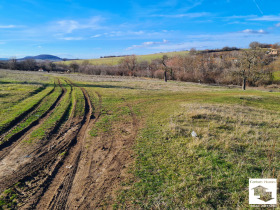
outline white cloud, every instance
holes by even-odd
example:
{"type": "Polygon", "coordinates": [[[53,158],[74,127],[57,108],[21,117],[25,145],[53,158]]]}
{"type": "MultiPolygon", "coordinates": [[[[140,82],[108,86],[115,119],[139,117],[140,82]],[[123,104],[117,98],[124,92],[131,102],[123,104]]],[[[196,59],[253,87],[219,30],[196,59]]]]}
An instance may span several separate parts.
{"type": "Polygon", "coordinates": [[[262,29],[258,30],[246,29],[240,32],[243,32],[241,33],[254,34],[266,34],[269,32],[267,32],[262,29]]]}
{"type": "Polygon", "coordinates": [[[72,20],[61,20],[63,21],[58,21],[57,23],[60,28],[63,29],[65,29],[63,30],[67,33],[72,33],[73,31],[74,30],[80,28],[80,24],[76,21],[72,20]]]}
{"type": "Polygon", "coordinates": [[[151,41],[147,42],[144,42],[140,45],[133,45],[130,47],[126,48],[126,50],[132,50],[137,48],[141,48],[148,47],[154,45],[166,44],[170,41],[164,39],[162,42],[155,42],[151,41]]]}
{"type": "Polygon", "coordinates": [[[60,32],[62,33],[69,34],[75,31],[85,29],[90,29],[95,30],[100,29],[102,28],[99,23],[103,20],[100,16],[96,16],[89,19],[83,20],[62,20],[54,22],[51,24],[50,29],[52,31],[60,32]]]}
{"type": "Polygon", "coordinates": [[[145,32],[141,30],[139,31],[113,31],[106,33],[103,34],[110,37],[114,37],[127,36],[137,36],[144,35],[145,33],[145,32]]]}
{"type": "Polygon", "coordinates": [[[161,44],[165,44],[169,42],[166,40],[161,41],[163,42],[151,42],[153,41],[149,42],[145,42],[141,45],[147,46],[150,45],[161,44]]]}
{"type": "MultiPolygon", "coordinates": [[[[155,45],[148,48],[153,51],[155,50],[163,52],[166,51],[172,51],[185,50],[193,48],[200,49],[215,49],[225,47],[223,46],[239,47],[241,48],[249,45],[249,43],[253,41],[257,41],[266,43],[269,39],[271,43],[277,42],[278,36],[274,34],[270,34],[268,33],[260,35],[259,33],[249,33],[237,32],[233,33],[213,34],[188,35],[184,39],[189,41],[183,41],[179,43],[168,43],[164,45],[155,45]]],[[[258,31],[261,32],[263,31],[258,31]]]]}
{"type": "Polygon", "coordinates": [[[201,12],[197,13],[190,13],[182,14],[166,15],[151,15],[154,17],[159,17],[174,18],[181,18],[185,17],[190,18],[196,18],[208,16],[210,15],[210,13],[204,12],[201,12]]]}
{"type": "Polygon", "coordinates": [[[245,19],[251,19],[258,18],[258,16],[256,15],[247,15],[241,16],[243,15],[237,16],[239,15],[232,15],[234,16],[221,17],[217,17],[219,18],[223,20],[229,21],[227,20],[245,19]]]}
{"type": "MultiPolygon", "coordinates": [[[[100,34],[96,34],[92,36],[89,37],[92,38],[97,38],[102,36],[103,37],[127,37],[125,38],[130,37],[141,36],[147,34],[147,33],[141,30],[137,31],[113,31],[107,32],[100,34]]],[[[63,34],[58,34],[56,35],[60,36],[63,34]]]]}
{"type": "Polygon", "coordinates": [[[132,31],[129,33],[136,35],[141,35],[145,33],[145,32],[141,30],[139,31],[132,31]]]}
{"type": "Polygon", "coordinates": [[[249,20],[256,21],[280,21],[280,16],[271,15],[267,15],[267,16],[258,17],[254,18],[250,18],[249,20]]]}
{"type": "Polygon", "coordinates": [[[5,29],[16,28],[16,26],[14,25],[0,25],[0,29],[5,29]]]}
{"type": "Polygon", "coordinates": [[[93,36],[90,37],[93,38],[97,38],[102,36],[102,34],[97,34],[93,36]]]}
{"type": "Polygon", "coordinates": [[[82,40],[85,38],[81,37],[64,37],[62,38],[59,39],[70,41],[75,40],[82,40]]]}

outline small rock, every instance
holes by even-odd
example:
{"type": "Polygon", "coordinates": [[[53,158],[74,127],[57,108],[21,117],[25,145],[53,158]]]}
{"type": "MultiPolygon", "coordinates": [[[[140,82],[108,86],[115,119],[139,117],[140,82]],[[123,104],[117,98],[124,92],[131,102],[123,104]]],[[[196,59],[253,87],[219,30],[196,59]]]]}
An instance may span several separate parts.
{"type": "Polygon", "coordinates": [[[197,137],[197,133],[194,131],[193,130],[191,134],[192,136],[193,137],[197,137]]]}

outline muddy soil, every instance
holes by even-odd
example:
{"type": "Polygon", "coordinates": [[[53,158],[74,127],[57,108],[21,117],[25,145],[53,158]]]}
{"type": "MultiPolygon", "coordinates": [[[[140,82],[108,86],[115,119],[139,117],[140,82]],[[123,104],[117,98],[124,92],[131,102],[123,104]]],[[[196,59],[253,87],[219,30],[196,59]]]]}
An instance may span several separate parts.
{"type": "MultiPolygon", "coordinates": [[[[95,106],[92,105],[89,94],[84,88],[75,86],[77,88],[81,88],[84,96],[84,103],[85,109],[84,116],[74,118],[72,113],[68,118],[59,128],[50,132],[47,139],[31,144],[26,143],[29,134],[43,123],[57,106],[67,90],[65,88],[63,94],[53,107],[34,125],[29,128],[24,134],[19,136],[12,144],[0,150],[0,194],[9,188],[17,195],[17,206],[14,208],[25,209],[82,209],[111,208],[115,201],[117,190],[121,189],[121,183],[125,180],[128,175],[127,169],[129,165],[133,163],[132,147],[139,127],[137,119],[130,106],[131,116],[129,120],[124,124],[114,125],[116,130],[126,127],[128,135],[121,135],[117,132],[111,135],[107,134],[95,137],[90,136],[89,132],[98,120],[101,114],[102,104],[102,96],[97,92],[95,94],[99,101],[95,106]]],[[[69,85],[76,86],[72,81],[68,81],[69,85]]],[[[75,110],[75,102],[73,106],[75,110]]]]}

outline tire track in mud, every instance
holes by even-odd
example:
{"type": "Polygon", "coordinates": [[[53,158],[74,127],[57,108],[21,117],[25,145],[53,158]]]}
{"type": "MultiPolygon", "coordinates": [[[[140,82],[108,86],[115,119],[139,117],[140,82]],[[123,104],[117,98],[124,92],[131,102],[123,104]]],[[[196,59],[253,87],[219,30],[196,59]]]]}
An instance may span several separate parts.
{"type": "Polygon", "coordinates": [[[96,107],[97,108],[94,113],[94,116],[91,116],[93,109],[89,96],[85,90],[85,89],[81,88],[84,94],[85,100],[88,107],[85,116],[84,121],[85,121],[82,127],[77,136],[77,141],[75,146],[69,150],[69,154],[66,158],[55,177],[52,180],[48,188],[38,202],[35,209],[64,209],[73,184],[73,181],[76,176],[76,172],[79,166],[80,159],[83,153],[84,144],[88,134],[89,129],[98,119],[101,113],[102,99],[101,95],[97,92],[99,103],[96,107]]]}
{"type": "MultiPolygon", "coordinates": [[[[59,186],[58,189],[52,199],[48,207],[48,209],[65,209],[65,208],[70,191],[77,171],[82,152],[83,148],[84,148],[85,138],[88,127],[90,123],[93,107],[92,107],[88,93],[86,92],[84,88],[80,88],[83,92],[85,99],[86,104],[85,109],[85,114],[84,119],[82,124],[83,124],[77,136],[77,143],[73,149],[72,149],[71,153],[68,158],[71,159],[67,164],[71,164],[67,166],[69,170],[64,176],[65,177],[59,186]]],[[[66,165],[65,163],[63,166],[66,165]]]]}
{"type": "MultiPolygon", "coordinates": [[[[82,119],[74,119],[72,114],[56,135],[51,135],[51,139],[43,143],[41,148],[37,148],[33,153],[37,155],[30,164],[25,165],[15,172],[10,178],[6,179],[6,183],[4,187],[0,182],[0,193],[6,188],[17,182],[24,183],[24,189],[15,189],[20,191],[20,195],[19,200],[21,209],[91,209],[103,207],[103,203],[118,187],[121,183],[123,172],[132,159],[132,154],[131,150],[139,128],[139,124],[136,115],[130,105],[125,105],[130,109],[131,122],[126,124],[131,130],[129,136],[118,138],[109,135],[98,139],[91,137],[91,145],[88,147],[86,140],[90,137],[88,133],[90,129],[98,120],[102,112],[102,97],[97,91],[98,101],[96,105],[94,102],[95,108],[91,103],[90,98],[87,92],[84,88],[80,87],[83,93],[85,101],[85,112],[82,119]],[[94,117],[92,115],[94,107],[94,117]]],[[[69,84],[75,85],[69,80],[69,84]]]]}
{"type": "MultiPolygon", "coordinates": [[[[34,121],[28,126],[22,130],[16,133],[12,136],[9,139],[9,140],[4,143],[0,145],[0,161],[7,155],[11,152],[10,151],[14,149],[21,141],[23,139],[30,133],[34,130],[46,120],[55,109],[62,99],[66,92],[66,89],[61,85],[60,80],[58,80],[58,84],[62,91],[61,93],[56,100],[48,110],[38,119],[34,121]]],[[[21,122],[17,123],[20,124],[21,122]]]]}
{"type": "MultiPolygon", "coordinates": [[[[25,165],[18,170],[9,178],[5,179],[3,183],[0,182],[0,187],[1,191],[5,182],[5,188],[10,185],[10,186],[17,182],[26,185],[22,188],[17,190],[14,184],[13,188],[16,192],[20,192],[18,198],[21,204],[21,208],[25,209],[25,208],[29,209],[34,207],[38,202],[39,198],[44,194],[50,183],[53,178],[62,164],[63,160],[65,159],[63,155],[60,158],[60,153],[63,151],[67,152],[75,143],[76,137],[79,130],[81,126],[81,121],[73,119],[73,108],[71,115],[68,119],[68,121],[64,123],[58,134],[54,135],[50,135],[52,138],[41,145],[33,151],[36,155],[31,163],[25,165]],[[42,146],[44,148],[39,148],[42,146]],[[28,187],[26,184],[27,181],[28,187]]],[[[73,106],[74,108],[77,104],[74,101],[73,106]]],[[[72,84],[71,86],[71,93],[72,91],[72,84]]]]}
{"type": "MultiPolygon", "coordinates": [[[[62,89],[62,93],[60,96],[59,100],[57,100],[57,102],[53,107],[47,114],[45,113],[43,118],[41,118],[37,124],[32,127],[25,133],[19,138],[14,143],[0,151],[0,161],[1,161],[7,156],[8,156],[10,152],[18,146],[26,136],[36,129],[52,114],[55,109],[59,104],[63,98],[67,91],[61,84],[59,80],[59,85],[62,89]]],[[[26,176],[29,176],[30,172],[28,172],[28,169],[34,168],[34,165],[39,165],[41,165],[36,162],[38,161],[22,166],[18,171],[20,172],[15,171],[14,174],[8,177],[4,177],[0,182],[0,193],[6,188],[10,187],[11,186],[18,181],[22,179],[26,176]]],[[[32,153],[38,149],[34,149],[34,150],[30,152],[28,156],[32,153]]],[[[40,161],[40,157],[38,157],[39,163],[40,161]]]]}
{"type": "Polygon", "coordinates": [[[6,134],[6,133],[17,125],[24,120],[30,116],[39,106],[43,100],[53,92],[54,92],[55,86],[51,91],[44,96],[35,104],[30,108],[18,116],[9,123],[4,127],[0,130],[0,134],[1,136],[6,134]]]}
{"type": "Polygon", "coordinates": [[[116,136],[109,136],[95,140],[92,144],[92,148],[88,151],[84,151],[89,157],[81,162],[76,178],[75,177],[73,188],[70,194],[66,207],[66,209],[87,209],[104,208],[104,203],[109,202],[109,205],[113,204],[112,198],[115,196],[114,191],[120,187],[121,181],[127,167],[132,161],[132,154],[131,150],[138,131],[138,126],[139,126],[136,115],[133,111],[131,105],[126,105],[130,110],[132,122],[131,123],[131,127],[132,131],[128,138],[116,138],[116,136]],[[89,160],[90,164],[86,164],[89,160]],[[108,201],[107,198],[111,199],[108,201]]]}

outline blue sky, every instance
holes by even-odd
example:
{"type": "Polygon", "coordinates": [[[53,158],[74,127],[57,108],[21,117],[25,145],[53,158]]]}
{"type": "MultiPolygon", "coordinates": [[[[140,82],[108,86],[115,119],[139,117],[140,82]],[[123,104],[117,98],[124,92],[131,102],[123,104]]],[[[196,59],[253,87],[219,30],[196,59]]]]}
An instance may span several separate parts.
{"type": "Polygon", "coordinates": [[[172,51],[187,50],[191,48],[202,49],[220,48],[226,46],[247,47],[252,40],[267,43],[275,43],[280,41],[280,1],[272,0],[184,0],[150,1],[146,0],[140,1],[126,1],[120,0],[116,1],[74,0],[25,0],[7,1],[1,0],[0,5],[0,57],[8,57],[15,56],[20,58],[27,55],[50,54],[70,58],[94,58],[106,55],[143,54],[172,51]]]}

